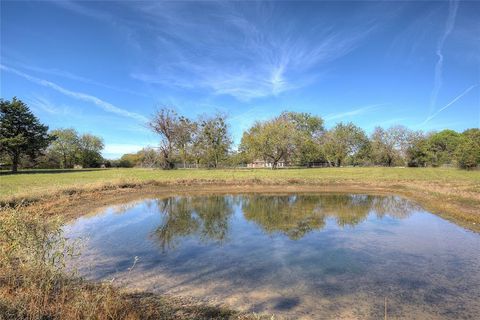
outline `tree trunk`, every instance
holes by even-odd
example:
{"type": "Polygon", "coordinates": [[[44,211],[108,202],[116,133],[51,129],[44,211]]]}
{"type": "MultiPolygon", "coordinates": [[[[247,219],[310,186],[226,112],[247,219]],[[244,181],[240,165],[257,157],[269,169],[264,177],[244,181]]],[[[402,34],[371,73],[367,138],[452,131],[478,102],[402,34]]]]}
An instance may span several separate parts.
{"type": "Polygon", "coordinates": [[[337,159],[336,162],[335,166],[338,167],[342,166],[341,165],[341,159],[337,159]]]}
{"type": "Polygon", "coordinates": [[[19,155],[17,154],[15,154],[12,158],[12,173],[16,173],[18,170],[19,155]]]}
{"type": "Polygon", "coordinates": [[[272,163],[272,170],[275,170],[277,167],[277,162],[275,159],[272,163]]]}

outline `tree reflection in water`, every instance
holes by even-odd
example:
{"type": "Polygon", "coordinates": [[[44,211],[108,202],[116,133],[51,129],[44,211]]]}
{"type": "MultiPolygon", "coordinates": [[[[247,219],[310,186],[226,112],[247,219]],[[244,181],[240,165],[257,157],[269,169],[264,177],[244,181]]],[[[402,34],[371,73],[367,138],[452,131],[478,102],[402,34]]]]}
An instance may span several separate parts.
{"type": "Polygon", "coordinates": [[[157,200],[158,209],[163,215],[162,221],[155,233],[163,250],[174,248],[180,238],[197,234],[202,241],[213,241],[221,243],[227,240],[229,228],[229,220],[233,214],[236,207],[242,211],[245,219],[253,222],[262,228],[267,234],[281,233],[293,240],[300,239],[313,230],[320,230],[324,228],[328,218],[333,219],[339,227],[353,227],[364,221],[370,213],[375,214],[380,218],[387,216],[401,219],[406,217],[419,208],[410,201],[393,196],[384,197],[364,195],[314,195],[306,194],[284,195],[270,195],[249,194],[238,196],[227,196],[221,195],[186,197],[174,197],[157,200]]]}
{"type": "Polygon", "coordinates": [[[160,245],[163,250],[174,247],[178,238],[196,234],[204,241],[213,241],[222,242],[226,239],[228,232],[228,221],[233,212],[233,207],[232,198],[221,195],[216,196],[196,197],[174,197],[156,200],[160,212],[164,215],[161,225],[157,228],[155,232],[160,242],[160,245]]]}

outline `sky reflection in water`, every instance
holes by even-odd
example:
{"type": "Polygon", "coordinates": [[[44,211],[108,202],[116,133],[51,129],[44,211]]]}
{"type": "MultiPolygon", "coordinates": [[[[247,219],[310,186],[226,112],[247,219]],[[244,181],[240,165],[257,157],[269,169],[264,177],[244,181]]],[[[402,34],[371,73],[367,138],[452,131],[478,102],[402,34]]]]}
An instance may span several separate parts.
{"type": "Polygon", "coordinates": [[[149,199],[109,208],[100,214],[80,218],[66,228],[67,236],[85,239],[81,257],[73,262],[82,274],[91,279],[114,279],[117,284],[158,292],[192,296],[211,303],[225,303],[242,310],[273,313],[280,317],[305,318],[383,318],[385,296],[388,300],[389,318],[401,317],[430,319],[475,318],[480,312],[480,235],[468,231],[423,210],[408,200],[393,196],[292,194],[278,195],[247,194],[234,196],[218,195],[149,199]],[[140,258],[134,269],[129,271],[135,257],[140,258]]]}

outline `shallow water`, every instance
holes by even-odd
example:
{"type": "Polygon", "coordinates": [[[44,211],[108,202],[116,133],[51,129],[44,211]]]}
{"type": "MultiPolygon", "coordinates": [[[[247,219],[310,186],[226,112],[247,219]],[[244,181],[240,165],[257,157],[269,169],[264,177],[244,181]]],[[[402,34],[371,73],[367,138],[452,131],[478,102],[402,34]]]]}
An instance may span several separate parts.
{"type": "Polygon", "coordinates": [[[386,305],[388,318],[431,319],[477,319],[480,312],[480,235],[466,230],[425,211],[411,202],[402,198],[361,195],[323,195],[301,194],[275,195],[246,194],[233,196],[221,195],[149,199],[109,208],[100,213],[80,218],[64,229],[68,237],[83,239],[82,255],[72,262],[84,277],[97,280],[113,279],[118,285],[164,293],[187,296],[215,304],[225,304],[238,309],[273,314],[278,318],[311,319],[383,319],[386,305]]]}

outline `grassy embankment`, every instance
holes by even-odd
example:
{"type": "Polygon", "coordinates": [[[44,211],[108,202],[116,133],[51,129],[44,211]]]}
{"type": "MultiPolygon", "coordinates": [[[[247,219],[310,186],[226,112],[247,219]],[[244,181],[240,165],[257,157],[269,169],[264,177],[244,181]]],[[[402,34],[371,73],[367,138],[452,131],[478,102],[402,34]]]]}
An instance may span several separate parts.
{"type": "Polygon", "coordinates": [[[0,213],[0,320],[21,319],[103,319],[153,319],[230,319],[245,320],[265,319],[266,317],[253,314],[243,314],[221,306],[211,306],[182,298],[157,295],[144,292],[126,292],[115,287],[112,282],[94,283],[83,280],[65,267],[66,260],[76,254],[75,245],[63,238],[62,231],[63,221],[59,215],[46,219],[41,211],[28,211],[15,208],[4,208],[0,213]]]}
{"type": "Polygon", "coordinates": [[[59,232],[63,219],[87,211],[99,205],[127,199],[131,196],[138,196],[172,193],[219,191],[223,192],[274,191],[388,193],[399,194],[415,200],[430,210],[475,231],[480,231],[480,171],[463,171],[454,169],[370,168],[330,168],[326,169],[258,170],[181,170],[169,171],[138,169],[129,169],[34,172],[0,176],[0,202],[3,207],[0,217],[0,318],[25,319],[63,319],[98,319],[254,319],[259,317],[239,313],[220,306],[209,306],[178,298],[161,296],[145,293],[124,292],[107,283],[88,283],[65,271],[62,262],[68,252],[61,237],[51,237],[59,232]],[[26,200],[27,206],[20,209],[11,208],[26,200]]]}
{"type": "Polygon", "coordinates": [[[17,203],[22,200],[46,202],[74,196],[77,200],[81,197],[87,199],[92,196],[98,198],[102,196],[102,192],[124,189],[123,192],[130,192],[132,188],[136,190],[164,186],[175,186],[190,185],[190,190],[196,190],[206,185],[218,185],[241,186],[244,191],[251,190],[251,186],[270,185],[288,186],[292,191],[306,185],[319,191],[376,192],[399,194],[417,201],[432,211],[471,229],[478,229],[480,225],[480,171],[467,171],[455,169],[431,168],[323,168],[319,169],[307,169],[273,170],[262,169],[212,170],[174,170],[170,171],[143,169],[117,169],[66,171],[44,171],[0,176],[0,204],[17,203]]]}

